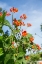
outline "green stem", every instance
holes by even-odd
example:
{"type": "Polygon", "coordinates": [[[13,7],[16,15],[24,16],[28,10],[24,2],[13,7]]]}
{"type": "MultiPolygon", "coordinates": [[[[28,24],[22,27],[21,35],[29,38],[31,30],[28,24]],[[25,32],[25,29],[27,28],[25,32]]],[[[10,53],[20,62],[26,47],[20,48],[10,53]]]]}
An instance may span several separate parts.
{"type": "MultiPolygon", "coordinates": [[[[13,11],[12,13],[12,29],[13,27],[13,11]]],[[[12,42],[13,40],[13,35],[12,37],[12,42]]]]}
{"type": "Polygon", "coordinates": [[[13,27],[13,11],[12,13],[12,29],[13,27]]]}

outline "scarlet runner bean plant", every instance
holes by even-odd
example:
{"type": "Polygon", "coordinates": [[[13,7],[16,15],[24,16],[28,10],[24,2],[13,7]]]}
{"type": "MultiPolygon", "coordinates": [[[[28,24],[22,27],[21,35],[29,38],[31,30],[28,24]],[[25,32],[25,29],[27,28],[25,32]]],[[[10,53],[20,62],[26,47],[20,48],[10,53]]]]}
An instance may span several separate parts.
{"type": "MultiPolygon", "coordinates": [[[[33,42],[34,40],[34,36],[33,38],[32,34],[29,33],[25,30],[21,29],[22,25],[23,26],[31,27],[33,25],[29,23],[26,24],[22,21],[24,20],[28,19],[27,18],[26,14],[22,14],[20,17],[20,19],[17,19],[13,17],[13,14],[14,14],[19,11],[18,10],[18,9],[14,7],[13,6],[10,10],[10,12],[6,11],[3,11],[0,7],[0,64],[27,64],[31,59],[32,57],[32,59],[35,58],[31,56],[33,55],[29,54],[29,51],[31,53],[31,50],[35,50],[33,52],[37,51],[41,49],[41,47],[33,42]],[[12,34],[7,33],[9,32],[7,31],[4,33],[3,29],[2,29],[4,25],[7,26],[8,26],[11,31],[10,33],[12,34]],[[6,16],[9,17],[7,16],[11,16],[10,15],[12,16],[12,26],[6,18],[6,16]],[[12,14],[12,15],[11,15],[11,14],[12,14]]],[[[39,58],[36,59],[39,60],[39,58]]],[[[35,60],[31,60],[33,61],[35,60]]]]}

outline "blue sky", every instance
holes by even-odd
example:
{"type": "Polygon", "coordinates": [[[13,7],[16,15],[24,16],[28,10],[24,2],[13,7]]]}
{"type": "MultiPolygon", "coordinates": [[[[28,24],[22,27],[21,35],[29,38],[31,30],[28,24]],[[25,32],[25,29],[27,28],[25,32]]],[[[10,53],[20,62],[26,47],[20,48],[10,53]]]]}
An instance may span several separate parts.
{"type": "MultiPolygon", "coordinates": [[[[19,16],[24,13],[26,14],[28,18],[24,21],[26,24],[27,22],[32,24],[32,27],[29,28],[25,27],[24,29],[26,30],[33,35],[35,40],[33,41],[36,43],[40,45],[42,44],[42,38],[39,37],[40,35],[42,37],[42,33],[40,29],[40,25],[42,22],[42,0],[0,0],[0,7],[1,7],[6,10],[7,10],[8,12],[11,7],[15,7],[18,8],[19,12],[18,10],[18,13],[14,14],[14,18],[15,16],[18,20],[19,18],[19,16]],[[36,32],[39,36],[35,35],[36,32]]],[[[7,18],[11,24],[11,18],[10,20],[11,17],[12,16],[8,17],[7,18]]],[[[4,31],[6,31],[8,29],[9,31],[9,28],[8,27],[4,27],[4,31]],[[6,30],[6,28],[7,28],[7,29],[6,30]]]]}

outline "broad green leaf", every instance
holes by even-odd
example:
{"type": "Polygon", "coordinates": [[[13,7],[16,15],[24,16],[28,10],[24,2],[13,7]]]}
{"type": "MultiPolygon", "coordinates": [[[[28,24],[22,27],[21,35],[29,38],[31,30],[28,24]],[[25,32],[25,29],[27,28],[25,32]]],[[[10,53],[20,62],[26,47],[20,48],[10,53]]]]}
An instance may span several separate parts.
{"type": "Polygon", "coordinates": [[[11,52],[10,54],[6,54],[4,62],[4,64],[14,64],[14,60],[12,58],[11,52]]]}
{"type": "Polygon", "coordinates": [[[27,64],[29,60],[25,60],[25,58],[22,59],[23,63],[23,64],[27,64]]]}
{"type": "Polygon", "coordinates": [[[2,35],[3,31],[2,28],[0,28],[0,32],[2,35]]]}
{"type": "Polygon", "coordinates": [[[21,57],[24,57],[25,53],[23,52],[19,52],[17,57],[19,60],[23,58],[21,57]]]}
{"type": "Polygon", "coordinates": [[[1,35],[0,37],[1,41],[3,37],[1,35]]]}
{"type": "Polygon", "coordinates": [[[8,20],[5,20],[4,23],[5,26],[8,26],[12,31],[12,28],[8,20]]]}
{"type": "Polygon", "coordinates": [[[19,46],[18,49],[19,52],[22,52],[23,50],[22,46],[19,46]]]}
{"type": "Polygon", "coordinates": [[[3,51],[1,47],[0,50],[0,56],[3,55],[3,51]]]}

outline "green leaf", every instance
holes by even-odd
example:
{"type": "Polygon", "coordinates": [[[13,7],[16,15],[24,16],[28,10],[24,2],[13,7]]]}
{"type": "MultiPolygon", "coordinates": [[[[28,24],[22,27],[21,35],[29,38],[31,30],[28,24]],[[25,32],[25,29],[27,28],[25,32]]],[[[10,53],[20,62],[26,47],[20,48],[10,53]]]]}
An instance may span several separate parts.
{"type": "Polygon", "coordinates": [[[0,28],[0,32],[2,35],[3,31],[2,28],[0,28]]]}
{"type": "Polygon", "coordinates": [[[22,59],[20,60],[16,60],[15,64],[22,64],[22,59]]]}
{"type": "Polygon", "coordinates": [[[28,62],[28,60],[25,60],[24,56],[21,60],[16,60],[15,64],[27,64],[28,62]]]}
{"type": "Polygon", "coordinates": [[[8,26],[12,31],[12,28],[8,20],[5,20],[4,23],[5,26],[8,26]]]}
{"type": "Polygon", "coordinates": [[[38,59],[40,58],[39,54],[31,54],[30,57],[31,55],[31,60],[34,61],[40,60],[38,59]]]}
{"type": "Polygon", "coordinates": [[[3,55],[3,51],[1,47],[0,50],[0,56],[3,55]]]}
{"type": "Polygon", "coordinates": [[[1,41],[3,37],[1,35],[0,37],[1,41]]]}
{"type": "Polygon", "coordinates": [[[4,64],[14,64],[14,60],[12,58],[11,52],[10,54],[6,54],[4,62],[4,64]]]}
{"type": "Polygon", "coordinates": [[[27,64],[29,60],[25,60],[25,58],[22,59],[23,63],[23,64],[27,64]]]}
{"type": "Polygon", "coordinates": [[[14,60],[13,59],[9,59],[6,64],[14,64],[14,60]]]}
{"type": "Polygon", "coordinates": [[[22,46],[19,46],[18,49],[19,52],[23,52],[23,50],[22,46]]]}
{"type": "Polygon", "coordinates": [[[15,34],[20,32],[19,28],[18,30],[14,29],[13,31],[15,34]]]}
{"type": "Polygon", "coordinates": [[[20,60],[24,57],[25,53],[23,52],[19,52],[17,58],[19,60],[20,60]]]}

